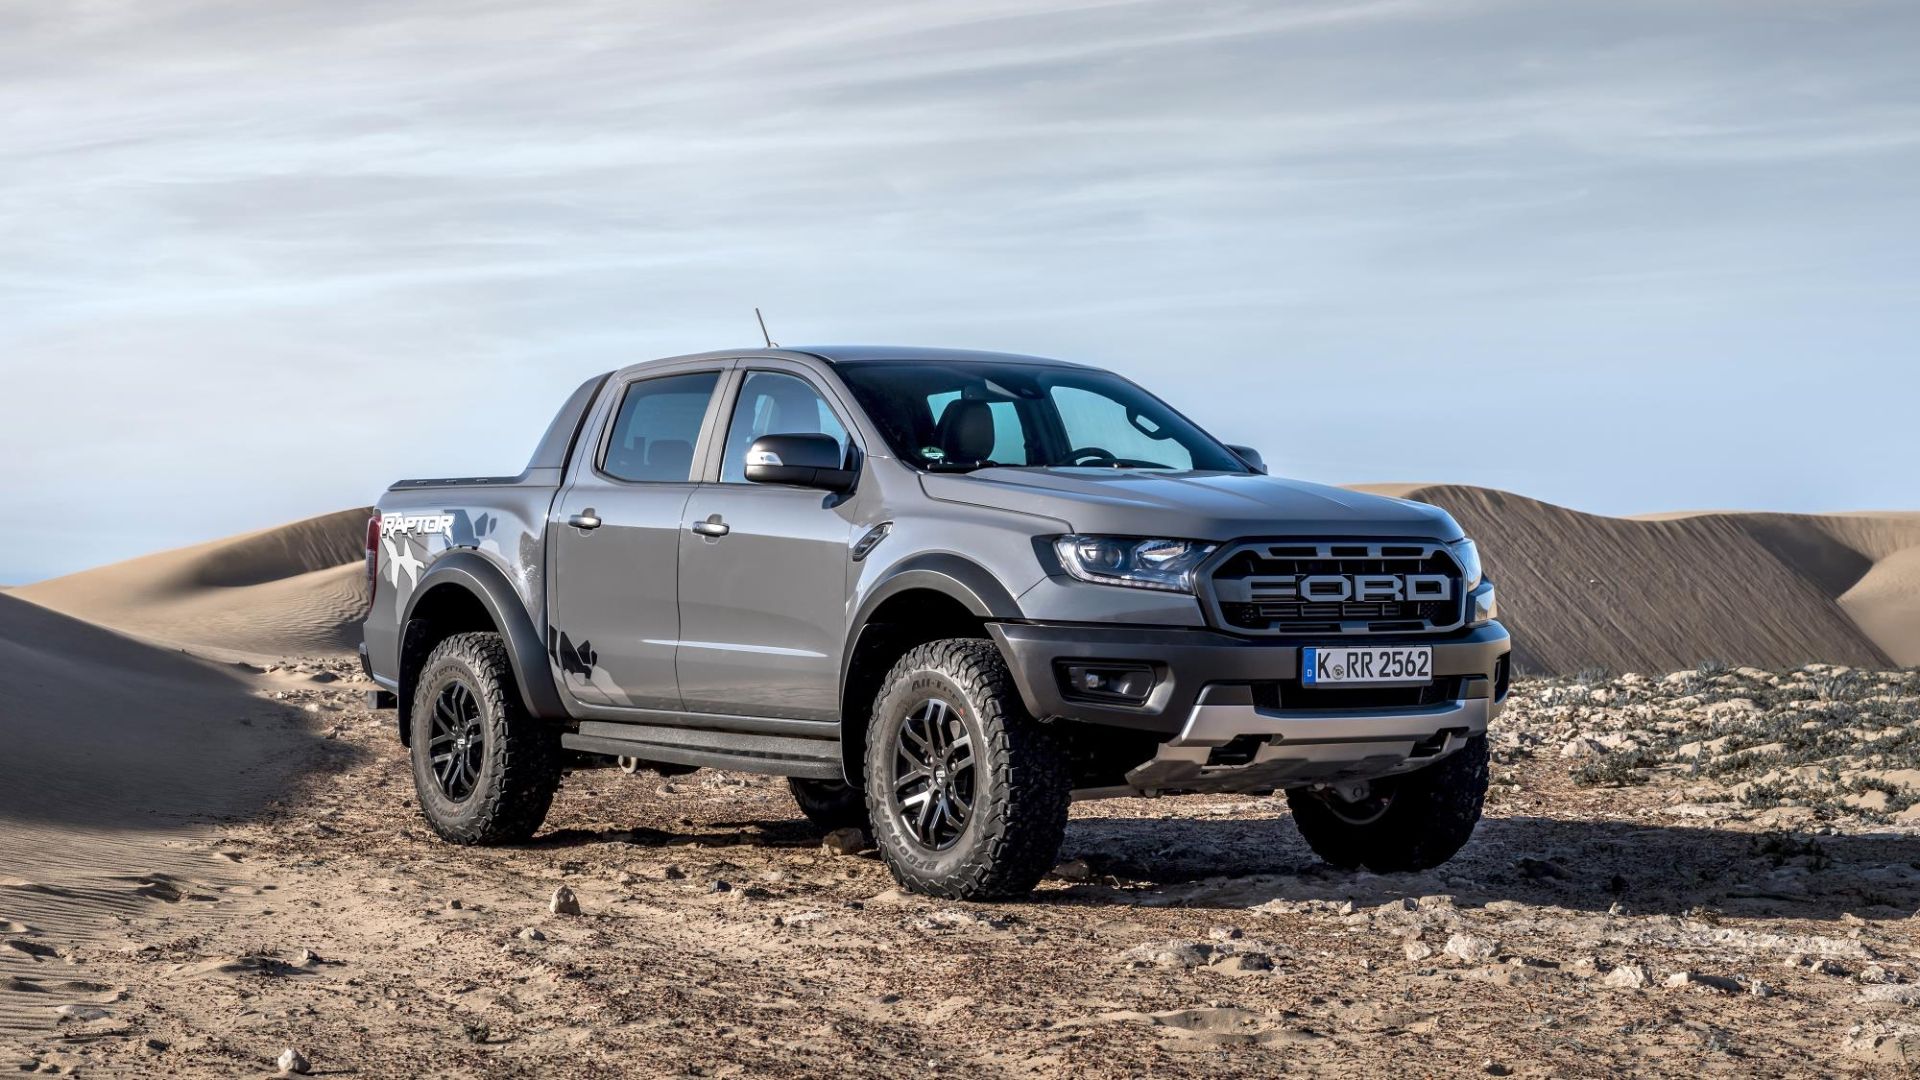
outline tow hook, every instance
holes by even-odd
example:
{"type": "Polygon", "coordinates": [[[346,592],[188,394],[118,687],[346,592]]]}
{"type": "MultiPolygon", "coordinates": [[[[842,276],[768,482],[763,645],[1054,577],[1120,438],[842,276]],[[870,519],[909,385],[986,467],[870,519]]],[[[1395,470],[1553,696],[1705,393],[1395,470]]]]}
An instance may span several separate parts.
{"type": "Polygon", "coordinates": [[[1371,785],[1369,781],[1363,780],[1338,782],[1329,787],[1341,799],[1350,803],[1356,803],[1363,802],[1371,796],[1371,785]]]}

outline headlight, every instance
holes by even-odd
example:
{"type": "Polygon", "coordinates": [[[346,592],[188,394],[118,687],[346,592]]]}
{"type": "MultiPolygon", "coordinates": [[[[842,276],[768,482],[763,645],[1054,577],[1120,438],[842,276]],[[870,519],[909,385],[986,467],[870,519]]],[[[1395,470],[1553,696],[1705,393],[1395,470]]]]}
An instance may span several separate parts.
{"type": "Polygon", "coordinates": [[[1076,579],[1093,583],[1183,592],[1194,592],[1193,573],[1215,549],[1215,544],[1175,539],[1069,535],[1054,540],[1055,551],[1068,573],[1076,579]]]}
{"type": "Polygon", "coordinates": [[[1495,586],[1491,583],[1487,583],[1469,596],[1469,626],[1476,627],[1485,625],[1498,617],[1498,609],[1495,586]]]}
{"type": "Polygon", "coordinates": [[[1470,539],[1463,539],[1448,545],[1449,551],[1461,567],[1463,582],[1462,587],[1465,592],[1471,593],[1483,579],[1483,567],[1476,543],[1470,539]]]}

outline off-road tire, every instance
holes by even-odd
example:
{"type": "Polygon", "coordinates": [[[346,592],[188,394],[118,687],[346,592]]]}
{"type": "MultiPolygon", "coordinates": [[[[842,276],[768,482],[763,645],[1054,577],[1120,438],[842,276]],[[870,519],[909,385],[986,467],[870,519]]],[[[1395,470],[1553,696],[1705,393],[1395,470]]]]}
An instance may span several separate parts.
{"type": "Polygon", "coordinates": [[[1065,746],[1057,734],[1027,713],[1003,658],[991,642],[977,639],[948,639],[917,646],[900,659],[885,678],[868,726],[865,762],[867,810],[877,848],[897,881],[909,891],[956,900],[996,900],[1027,894],[1055,865],[1067,822],[1071,783],[1065,746]],[[937,697],[965,727],[974,753],[972,805],[963,828],[948,848],[939,851],[921,844],[908,830],[893,797],[898,738],[910,712],[937,697]]]}
{"type": "Polygon", "coordinates": [[[869,824],[864,792],[842,781],[789,777],[790,789],[797,804],[806,818],[824,832],[845,828],[868,830],[869,824]]]}
{"type": "Polygon", "coordinates": [[[1304,788],[1287,791],[1287,799],[1295,822],[1311,849],[1326,862],[1341,867],[1363,866],[1377,873],[1422,871],[1444,864],[1468,842],[1480,817],[1489,780],[1489,750],[1485,735],[1471,738],[1465,747],[1432,765],[1402,776],[1374,782],[1375,795],[1385,793],[1390,799],[1380,816],[1362,824],[1345,819],[1329,804],[1330,796],[1304,788]]]}
{"type": "Polygon", "coordinates": [[[561,777],[562,754],[557,729],[529,714],[521,701],[503,639],[496,632],[451,635],[432,651],[419,674],[411,712],[410,750],[416,794],[425,817],[436,833],[447,841],[467,845],[497,845],[525,841],[537,831],[547,814],[561,777]],[[464,682],[478,705],[484,752],[470,795],[456,801],[442,791],[430,761],[431,717],[441,691],[454,681],[464,682]]]}

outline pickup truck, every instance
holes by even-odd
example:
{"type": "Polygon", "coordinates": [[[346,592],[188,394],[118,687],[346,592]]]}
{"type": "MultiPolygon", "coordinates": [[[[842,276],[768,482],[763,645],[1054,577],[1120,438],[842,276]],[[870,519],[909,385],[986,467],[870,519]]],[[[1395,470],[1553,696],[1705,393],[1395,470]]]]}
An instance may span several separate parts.
{"type": "Polygon", "coordinates": [[[1026,356],[921,348],[813,347],[731,350],[645,362],[587,380],[567,399],[519,476],[399,481],[381,499],[365,538],[372,599],[361,652],[377,707],[395,709],[423,814],[439,836],[462,845],[521,842],[538,830],[567,768],[620,759],[666,773],[709,767],[787,776],[802,814],[823,828],[862,828],[903,888],[956,899],[996,899],[1028,893],[1054,866],[1075,798],[1283,791],[1306,842],[1327,862],[1388,872],[1430,868],[1453,856],[1477,825],[1488,779],[1487,729],[1508,693],[1510,644],[1474,542],[1438,507],[1270,476],[1255,450],[1224,444],[1139,386],[1102,369],[1026,356]]]}

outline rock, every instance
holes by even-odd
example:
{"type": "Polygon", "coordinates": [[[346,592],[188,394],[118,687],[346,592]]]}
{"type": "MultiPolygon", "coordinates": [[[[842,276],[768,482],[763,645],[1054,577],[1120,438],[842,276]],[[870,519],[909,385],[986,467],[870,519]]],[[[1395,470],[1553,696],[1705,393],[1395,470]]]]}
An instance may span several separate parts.
{"type": "Polygon", "coordinates": [[[1242,930],[1238,927],[1227,926],[1210,928],[1209,937],[1217,941],[1228,941],[1241,939],[1244,935],[1242,930]]]}
{"type": "Polygon", "coordinates": [[[1606,752],[1606,748],[1595,739],[1584,737],[1578,737],[1569,741],[1562,746],[1559,756],[1564,759],[1576,759],[1599,756],[1606,752]]]}
{"type": "Polygon", "coordinates": [[[732,890],[732,884],[723,879],[715,879],[710,884],[707,892],[715,894],[728,892],[732,890]]]}
{"type": "Polygon", "coordinates": [[[581,914],[581,909],[577,896],[571,888],[565,885],[561,885],[554,890],[549,902],[549,910],[554,915],[577,916],[581,914]]]}
{"type": "Polygon", "coordinates": [[[534,927],[526,927],[517,932],[517,937],[522,940],[535,941],[542,941],[546,939],[546,935],[540,930],[534,927]]]}
{"type": "Polygon", "coordinates": [[[1687,971],[1671,973],[1664,981],[1664,986],[1673,989],[1698,989],[1719,993],[1738,992],[1744,988],[1733,979],[1687,971]]]}
{"type": "Polygon", "coordinates": [[[1479,963],[1488,960],[1495,954],[1497,947],[1493,942],[1474,934],[1462,932],[1451,935],[1444,947],[1444,952],[1466,963],[1479,963]]]}
{"type": "Polygon", "coordinates": [[[1782,961],[1782,966],[1834,977],[1846,977],[1851,973],[1847,968],[1833,960],[1822,957],[1812,957],[1797,953],[1792,953],[1782,961]]]}
{"type": "Polygon", "coordinates": [[[1403,954],[1408,961],[1418,963],[1427,960],[1434,954],[1431,947],[1419,941],[1412,941],[1403,944],[1403,954]]]}
{"type": "Polygon", "coordinates": [[[1881,986],[1864,986],[1860,988],[1860,1001],[1886,1002],[1896,1005],[1920,1005],[1920,986],[1910,986],[1897,983],[1881,986]]]}
{"type": "Polygon", "coordinates": [[[1250,975],[1256,972],[1273,970],[1273,958],[1264,953],[1251,952],[1247,953],[1235,953],[1231,956],[1215,958],[1213,966],[1231,975],[1250,975]]]}
{"type": "Polygon", "coordinates": [[[863,831],[857,828],[848,827],[833,830],[825,835],[822,842],[822,849],[827,853],[834,856],[857,856],[867,848],[867,840],[863,831]]]}
{"type": "Polygon", "coordinates": [[[1899,981],[1898,976],[1877,964],[1870,964],[1859,972],[1856,977],[1860,983],[1880,985],[1892,984],[1899,981]]]}
{"type": "Polygon", "coordinates": [[[326,962],[318,953],[311,949],[301,949],[295,956],[293,965],[304,968],[316,967],[326,962]]]}
{"type": "Polygon", "coordinates": [[[1573,876],[1566,868],[1549,859],[1522,856],[1515,862],[1524,877],[1534,881],[1555,880],[1569,880],[1573,876]]]}
{"type": "Polygon", "coordinates": [[[1482,1065],[1482,1072],[1486,1075],[1500,1077],[1508,1076],[1512,1072],[1509,1068],[1497,1062],[1490,1060],[1485,1060],[1482,1065]]]}
{"type": "Polygon", "coordinates": [[[1650,972],[1642,965],[1636,964],[1623,964],[1612,969],[1602,980],[1603,985],[1615,988],[1637,989],[1645,987],[1651,980],[1650,972]]]}
{"type": "Polygon", "coordinates": [[[672,865],[668,865],[662,869],[660,875],[663,880],[683,880],[686,876],[683,870],[676,866],[672,865]]]}
{"type": "Polygon", "coordinates": [[[1762,998],[1770,998],[1776,996],[1777,992],[1771,985],[1757,979],[1747,982],[1747,990],[1750,995],[1762,998]]]}
{"type": "Polygon", "coordinates": [[[1064,861],[1057,865],[1053,872],[1055,876],[1070,882],[1088,882],[1094,878],[1095,872],[1091,864],[1084,858],[1072,858],[1064,861]]]}
{"type": "Polygon", "coordinates": [[[294,1048],[286,1048],[276,1061],[282,1074],[303,1075],[308,1074],[311,1069],[311,1063],[300,1051],[294,1048]]]}
{"type": "Polygon", "coordinates": [[[81,1022],[87,1022],[106,1018],[110,1015],[106,1009],[91,1005],[79,1004],[71,1004],[58,1007],[56,1014],[60,1019],[81,1022]]]}
{"type": "Polygon", "coordinates": [[[1184,969],[1197,967],[1206,963],[1213,952],[1212,946],[1204,944],[1171,941],[1144,944],[1130,949],[1122,954],[1122,959],[1130,965],[1138,967],[1150,966],[1167,969],[1184,969]]]}

